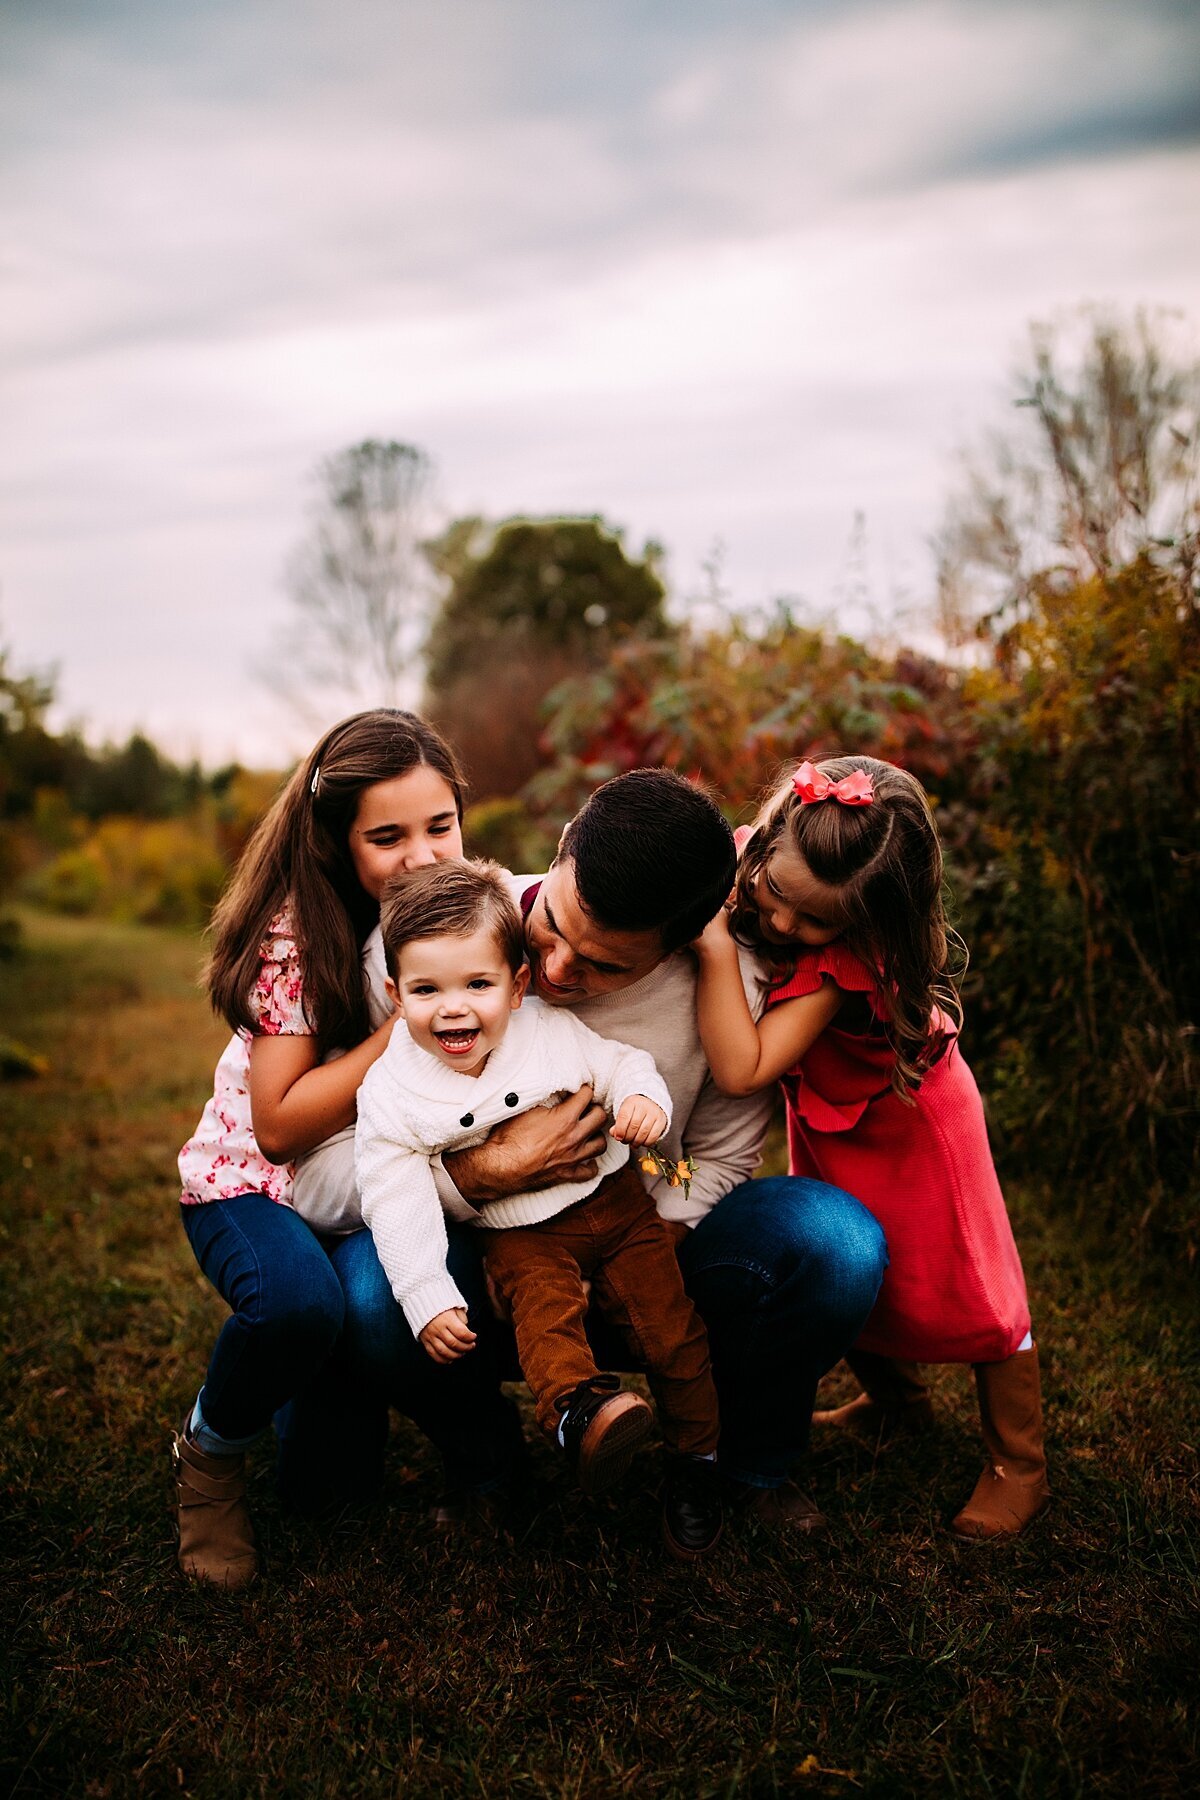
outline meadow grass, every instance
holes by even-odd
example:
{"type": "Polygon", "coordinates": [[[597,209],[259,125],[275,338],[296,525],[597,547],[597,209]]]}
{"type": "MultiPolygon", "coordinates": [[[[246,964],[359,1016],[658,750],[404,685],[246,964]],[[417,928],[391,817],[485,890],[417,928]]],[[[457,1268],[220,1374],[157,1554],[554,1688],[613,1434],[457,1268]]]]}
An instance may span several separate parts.
{"type": "Polygon", "coordinates": [[[938,1371],[936,1430],[880,1452],[824,1435],[808,1472],[832,1526],[823,1542],[785,1542],[742,1524],[701,1570],[672,1565],[659,1548],[652,1456],[615,1500],[584,1503],[549,1450],[535,1444],[536,1498],[501,1541],[445,1540],[427,1521],[438,1472],[423,1439],[396,1420],[383,1504],[320,1526],[287,1516],[273,1492],[268,1444],[254,1458],[250,1492],[267,1566],[262,1586],[240,1598],[194,1591],[176,1575],[169,1508],[168,1433],[196,1388],[224,1309],[195,1267],[178,1224],[174,1156],[201,1109],[223,1038],[197,991],[198,943],[168,933],[28,916],[20,958],[0,969],[3,1028],[49,1060],[49,1074],[0,1086],[2,1253],[5,1730],[0,1762],[7,1793],[34,1795],[674,1797],[795,1794],[1168,1795],[1197,1792],[1197,1317],[1185,1276],[1137,1256],[1133,1237],[1097,1242],[1077,1195],[1012,1194],[1043,1351],[1054,1506],[1024,1538],[999,1548],[961,1546],[944,1529],[982,1460],[967,1375],[938,1371]]]}

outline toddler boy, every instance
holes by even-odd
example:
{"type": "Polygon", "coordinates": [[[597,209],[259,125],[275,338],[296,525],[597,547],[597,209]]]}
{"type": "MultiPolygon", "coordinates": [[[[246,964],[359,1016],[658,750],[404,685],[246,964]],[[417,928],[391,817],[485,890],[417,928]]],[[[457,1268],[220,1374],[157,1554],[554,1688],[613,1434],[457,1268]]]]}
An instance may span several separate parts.
{"type": "Polygon", "coordinates": [[[403,1017],[359,1090],[355,1156],[363,1213],[396,1298],[428,1354],[440,1363],[468,1354],[476,1342],[462,1296],[446,1269],[446,1229],[429,1161],[434,1155],[480,1142],[501,1119],[558,1100],[587,1082],[614,1120],[596,1177],[491,1201],[479,1211],[489,1275],[511,1311],[520,1360],[543,1431],[569,1450],[586,1492],[601,1492],[620,1477],[651,1425],[647,1402],[598,1370],[585,1332],[586,1280],[596,1301],[646,1368],[669,1455],[662,1523],[667,1548],[687,1560],[713,1549],[723,1526],[714,1463],[719,1422],[704,1327],[684,1291],[673,1242],[629,1157],[629,1144],[654,1144],[670,1126],[670,1095],[647,1053],[600,1037],[565,1011],[528,996],[521,920],[498,867],[446,859],[396,879],[384,892],[381,921],[390,995],[403,1017]]]}

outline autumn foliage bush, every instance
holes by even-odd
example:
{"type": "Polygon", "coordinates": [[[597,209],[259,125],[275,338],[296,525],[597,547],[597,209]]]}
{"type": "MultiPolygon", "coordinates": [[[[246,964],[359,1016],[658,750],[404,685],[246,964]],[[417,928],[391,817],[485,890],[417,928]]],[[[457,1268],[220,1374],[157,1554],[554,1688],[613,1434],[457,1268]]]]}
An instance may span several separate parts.
{"type": "Polygon", "coordinates": [[[1194,923],[1197,899],[1197,629],[1195,603],[1176,577],[1145,558],[1112,577],[1063,587],[1048,579],[1017,621],[997,637],[987,665],[966,669],[909,651],[887,653],[806,627],[782,607],[755,625],[736,621],[671,641],[627,643],[603,672],[565,684],[550,696],[545,738],[555,762],[528,784],[523,798],[549,849],[561,824],[599,781],[638,765],[664,765],[712,784],[735,821],[749,817],[756,799],[787,761],[848,751],[869,752],[912,770],[931,794],[946,849],[951,910],[972,952],[966,987],[968,1049],[989,1100],[993,1130],[1003,1159],[1064,1183],[1090,1208],[1104,1200],[1116,1225],[1179,1237],[1191,1252],[1198,1237],[1195,1022],[1200,946],[1194,923]]]}
{"type": "Polygon", "coordinates": [[[959,893],[974,952],[973,1009],[993,1117],[1002,1136],[1046,1172],[1080,1175],[1115,1196],[1114,1220],[1180,1237],[1192,1254],[1199,1237],[1196,1020],[1200,981],[1197,723],[1200,716],[1200,639],[1195,601],[1174,575],[1145,557],[1121,572],[1064,589],[1046,581],[1026,614],[997,641],[995,670],[966,686],[981,727],[967,806],[948,831],[959,893]]]}

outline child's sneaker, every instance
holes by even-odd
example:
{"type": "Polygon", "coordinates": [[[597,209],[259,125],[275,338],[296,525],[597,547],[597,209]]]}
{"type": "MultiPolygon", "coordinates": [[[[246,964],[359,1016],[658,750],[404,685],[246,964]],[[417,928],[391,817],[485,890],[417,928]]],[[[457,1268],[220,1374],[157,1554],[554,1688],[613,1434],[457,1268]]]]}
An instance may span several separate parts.
{"type": "Polygon", "coordinates": [[[601,1374],[583,1382],[556,1400],[561,1416],[560,1439],[576,1467],[583,1490],[590,1495],[598,1495],[619,1481],[628,1468],[634,1452],[649,1436],[653,1425],[653,1412],[647,1402],[634,1392],[622,1390],[617,1375],[601,1374]]]}
{"type": "Polygon", "coordinates": [[[713,1550],[721,1538],[724,1524],[720,1480],[715,1461],[691,1456],[670,1456],[667,1461],[662,1508],[662,1530],[665,1546],[672,1556],[685,1561],[697,1560],[713,1550]]]}

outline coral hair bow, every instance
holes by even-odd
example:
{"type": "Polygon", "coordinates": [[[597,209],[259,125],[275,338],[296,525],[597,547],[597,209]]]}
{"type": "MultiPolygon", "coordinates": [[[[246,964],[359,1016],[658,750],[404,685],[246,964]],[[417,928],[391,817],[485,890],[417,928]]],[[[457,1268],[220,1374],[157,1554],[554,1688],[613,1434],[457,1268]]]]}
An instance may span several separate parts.
{"type": "Polygon", "coordinates": [[[874,790],[871,778],[866,772],[857,770],[834,782],[809,761],[804,761],[795,772],[792,785],[802,805],[813,804],[832,799],[845,806],[866,806],[874,800],[874,790]]]}

